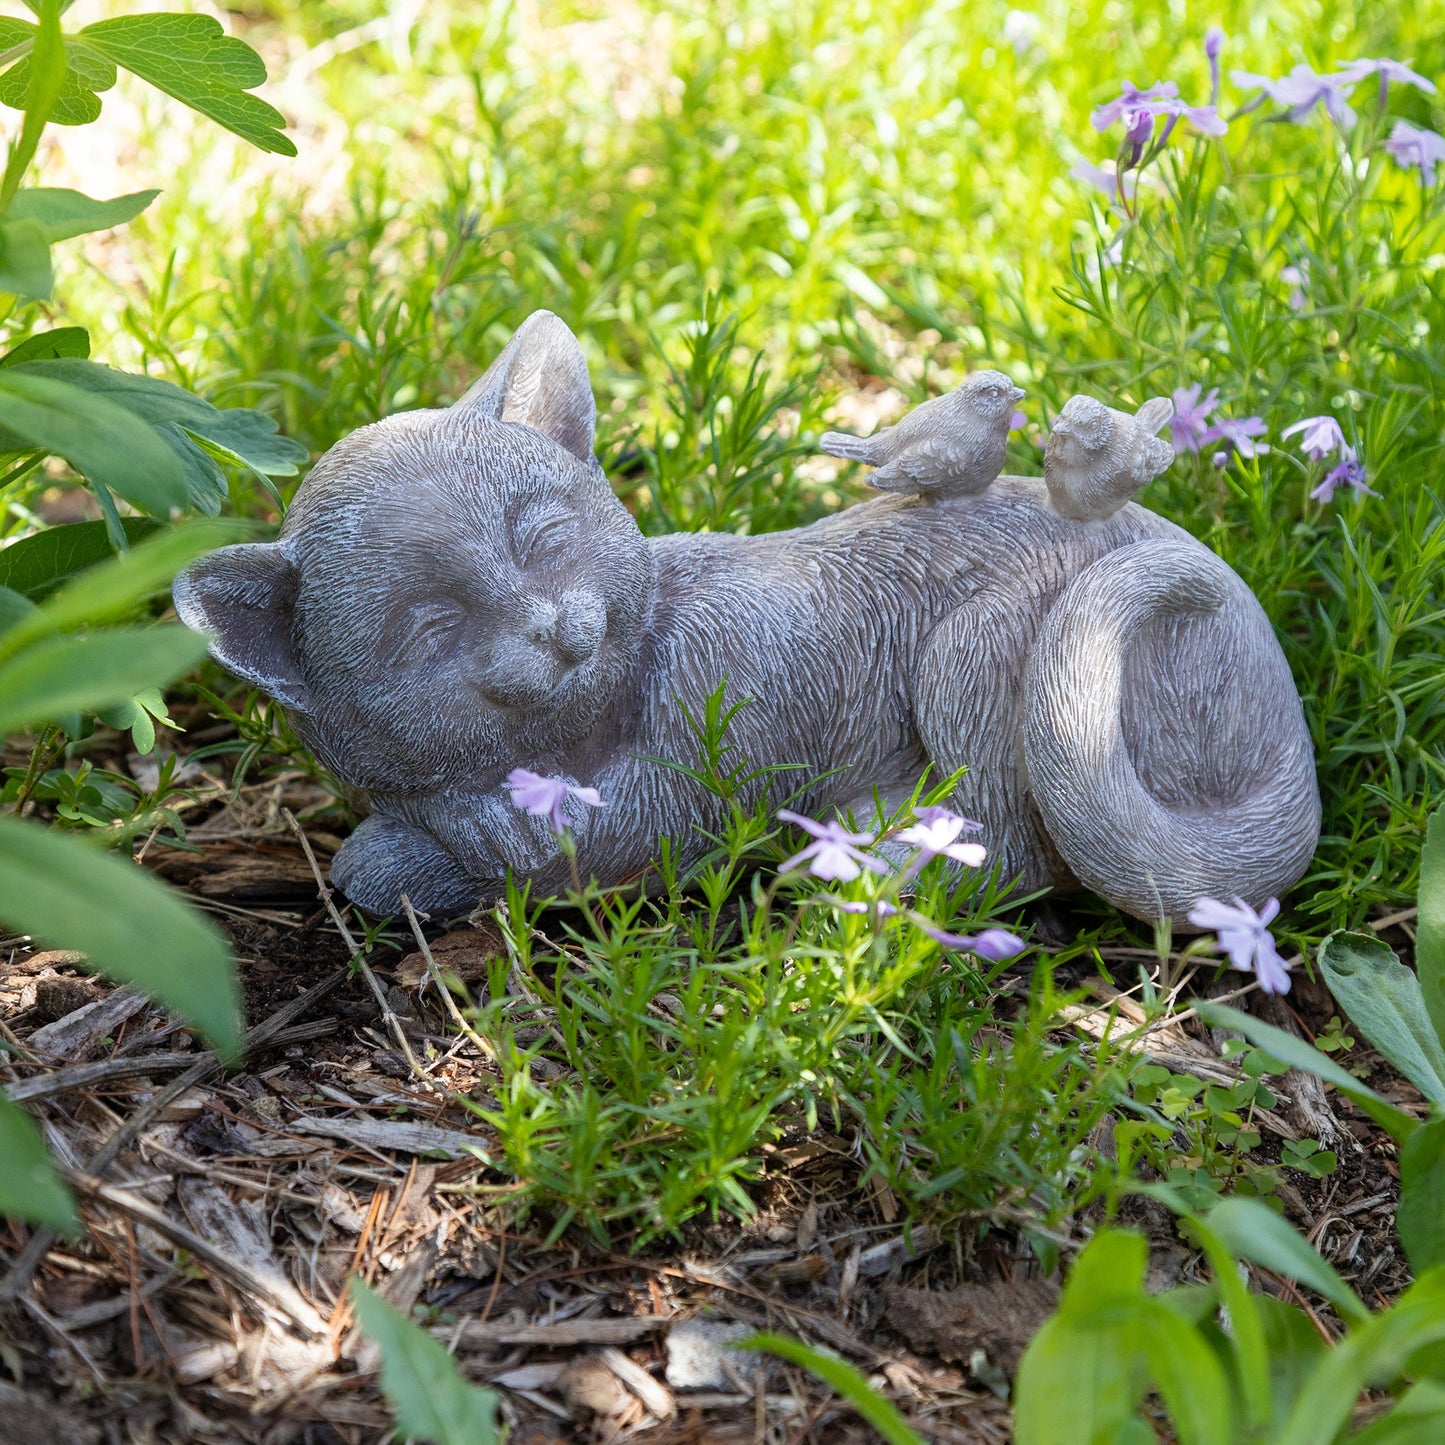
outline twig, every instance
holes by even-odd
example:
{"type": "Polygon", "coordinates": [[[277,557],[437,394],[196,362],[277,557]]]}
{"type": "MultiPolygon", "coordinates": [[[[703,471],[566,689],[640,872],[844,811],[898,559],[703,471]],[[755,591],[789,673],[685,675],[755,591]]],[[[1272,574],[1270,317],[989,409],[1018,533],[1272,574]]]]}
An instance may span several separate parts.
{"type": "Polygon", "coordinates": [[[320,1338],[314,1323],[260,1273],[237,1257],[221,1249],[139,1196],[77,1171],[67,1171],[67,1180],[75,1191],[84,1197],[111,1207],[145,1224],[173,1244],[186,1250],[246,1293],[264,1300],[272,1309],[288,1318],[305,1339],[320,1338]]]}
{"type": "Polygon", "coordinates": [[[417,916],[407,895],[402,893],[401,902],[415,939],[423,956],[430,976],[435,984],[453,1021],[468,1040],[495,1066],[500,1066],[495,1053],[490,1046],[472,1027],[461,1012],[444,981],[420,926],[417,916]]]}
{"type": "Polygon", "coordinates": [[[327,884],[311,846],[301,826],[289,808],[281,808],[282,815],[299,840],[317,883],[320,899],[351,953],[350,962],[357,966],[370,988],[386,1023],[414,1075],[432,1086],[433,1081],[416,1058],[398,1018],[390,1007],[361,947],[357,945],[334,901],[333,892],[327,884]]]}
{"type": "MultiPolygon", "coordinates": [[[[164,1109],[191,1088],[223,1068],[219,1058],[208,1052],[168,1085],[159,1090],[113,1133],[85,1165],[85,1174],[99,1178],[138,1135],[164,1109]]],[[[341,970],[282,1007],[244,1037],[243,1053],[251,1053],[273,1040],[301,1015],[343,982],[346,975],[341,970]]],[[[43,1226],[34,1233],[0,1283],[0,1304],[14,1301],[27,1287],[58,1234],[43,1226]]]]}

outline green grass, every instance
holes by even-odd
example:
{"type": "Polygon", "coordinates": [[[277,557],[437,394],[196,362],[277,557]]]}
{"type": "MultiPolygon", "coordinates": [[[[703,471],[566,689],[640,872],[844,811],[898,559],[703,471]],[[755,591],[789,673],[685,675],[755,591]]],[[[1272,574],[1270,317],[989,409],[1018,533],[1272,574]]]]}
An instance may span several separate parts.
{"type": "MultiPolygon", "coordinates": [[[[1224,66],[1271,74],[1373,54],[1411,60],[1430,77],[1445,73],[1445,7],[1286,0],[1267,7],[1040,3],[1041,38],[1019,56],[1001,38],[1005,5],[749,0],[709,7],[653,3],[546,6],[531,20],[504,4],[428,5],[409,30],[372,2],[257,6],[245,32],[272,60],[274,99],[300,115],[297,162],[254,158],[230,138],[122,85],[122,116],[165,173],[128,171],[116,190],[163,182],[168,193],[122,237],[71,259],[60,293],[98,337],[97,355],[191,384],[212,398],[266,407],[317,454],[357,424],[457,396],[533,307],[553,308],[583,337],[602,409],[600,450],[645,529],[776,529],[813,519],[865,493],[858,475],[815,458],[811,439],[862,390],[896,389],[895,408],[955,384],[966,367],[999,365],[1027,388],[1030,428],[1013,440],[1010,469],[1039,472],[1041,427],[1076,390],[1136,402],[1195,381],[1218,389],[1228,414],[1264,416],[1274,450],[1250,463],[1183,457],[1144,499],[1216,548],[1256,589],[1280,632],[1300,686],[1319,756],[1326,836],[1284,919],[1298,945],[1413,902],[1424,821],[1445,780],[1445,527],[1437,478],[1445,371],[1441,194],[1380,156],[1371,82],[1355,94],[1363,119],[1349,151],[1319,113],[1298,126],[1240,117],[1220,147],[1177,133],[1113,261],[1103,255],[1118,226],[1069,168],[1112,154],[1087,117],[1125,79],[1173,78],[1196,101],[1209,87],[1201,40],[1211,22],[1230,32],[1224,66]],[[1310,502],[1315,477],[1281,429],[1325,410],[1339,417],[1381,496],[1310,502]],[[1309,262],[1308,304],[1292,311],[1281,269],[1309,262]]],[[[493,1120],[530,1203],[595,1229],[667,1230],[703,1206],[741,1209],[769,1145],[795,1126],[858,1130],[862,1162],[916,1212],[1024,1211],[1047,1225],[1108,1181],[1084,1142],[1108,1102],[1110,1075],[1046,1034],[1057,1001],[1045,969],[1018,1001],[899,922],[880,932],[771,886],[757,831],[741,831],[697,907],[670,890],[653,905],[596,899],[549,956],[534,958],[518,900],[510,931],[531,1001],[495,985],[477,1006],[502,1060],[493,1120]]],[[[1064,959],[1138,931],[1099,906],[1064,959]]],[[[1439,127],[1438,98],[1395,87],[1388,113],[1439,127]]],[[[23,531],[36,493],[16,488],[0,529],[23,531]]],[[[1219,1156],[1219,1104],[1188,1138],[1219,1156]]],[[[267,496],[236,482],[236,510],[272,515],[267,496]]]]}

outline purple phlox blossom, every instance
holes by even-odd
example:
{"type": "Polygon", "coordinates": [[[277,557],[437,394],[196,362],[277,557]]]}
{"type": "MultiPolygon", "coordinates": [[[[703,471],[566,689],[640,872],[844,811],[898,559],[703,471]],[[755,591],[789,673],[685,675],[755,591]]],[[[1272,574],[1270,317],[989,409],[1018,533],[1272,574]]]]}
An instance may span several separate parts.
{"type": "Polygon", "coordinates": [[[902,916],[907,918],[924,933],[945,947],[971,951],[986,959],[998,961],[1015,956],[1027,947],[1026,943],[1007,931],[999,928],[987,928],[974,935],[959,935],[948,932],[914,911],[902,909],[886,901],[842,900],[823,895],[818,901],[830,903],[843,912],[856,915],[870,914],[880,918],[902,916]]]}
{"type": "Polygon", "coordinates": [[[1403,120],[1397,120],[1384,147],[1393,160],[1403,168],[1415,168],[1419,170],[1422,184],[1434,185],[1436,166],[1445,160],[1445,138],[1433,131],[1416,127],[1403,120]]]}
{"type": "Polygon", "coordinates": [[[1216,932],[1215,949],[1228,955],[1231,968],[1254,973],[1263,992],[1271,994],[1286,994],[1290,987],[1288,966],[1278,951],[1268,925],[1279,913],[1278,899],[1270,898],[1258,913],[1237,896],[1232,906],[1207,897],[1201,897],[1189,912],[1188,919],[1195,926],[1216,932]]]}
{"type": "Polygon", "coordinates": [[[1011,413],[1009,425],[1009,430],[1014,431],[1023,428],[1027,423],[1027,415],[1021,410],[1016,409],[1011,413]]]}
{"type": "Polygon", "coordinates": [[[1103,132],[1128,113],[1148,108],[1148,103],[1176,98],[1178,94],[1178,87],[1172,82],[1158,82],[1144,89],[1137,88],[1132,81],[1125,80],[1117,98],[1098,107],[1091,113],[1091,121],[1097,131],[1103,132]]]}
{"type": "Polygon", "coordinates": [[[874,873],[887,872],[887,863],[861,850],[874,842],[874,834],[849,832],[838,820],[819,822],[783,808],[776,813],[779,819],[796,825],[813,836],[814,841],[780,864],[779,872],[787,872],[805,863],[811,875],[831,881],[850,881],[857,878],[865,868],[874,873]]]}
{"type": "Polygon", "coordinates": [[[1312,460],[1319,460],[1346,445],[1344,436],[1338,422],[1330,415],[1319,415],[1303,419],[1284,429],[1281,434],[1282,439],[1302,432],[1301,449],[1312,460]]]}
{"type": "Polygon", "coordinates": [[[1214,468],[1218,469],[1222,469],[1227,465],[1230,455],[1228,451],[1222,449],[1214,452],[1211,456],[1211,463],[1214,468]]]}
{"type": "Polygon", "coordinates": [[[1077,162],[1069,171],[1071,178],[1081,180],[1107,195],[1111,201],[1131,206],[1137,199],[1140,182],[1139,173],[1120,173],[1114,160],[1108,160],[1101,166],[1096,166],[1086,161],[1077,162]]]}
{"type": "Polygon", "coordinates": [[[1206,430],[1201,440],[1203,445],[1213,441],[1224,441],[1244,458],[1250,458],[1267,453],[1271,450],[1269,445],[1255,441],[1254,438],[1267,434],[1267,427],[1262,418],[1256,416],[1237,419],[1218,418],[1206,430]]]}
{"type": "Polygon", "coordinates": [[[1014,49],[1016,57],[1022,58],[1038,38],[1044,27],[1039,16],[1034,13],[1011,8],[1005,15],[1002,26],[1002,39],[1014,49]]]}
{"type": "Polygon", "coordinates": [[[1379,104],[1383,110],[1387,97],[1389,84],[1393,82],[1411,85],[1428,94],[1435,94],[1437,88],[1435,84],[1405,64],[1389,58],[1362,58],[1346,63],[1340,74],[1353,82],[1357,82],[1372,74],[1379,76],[1379,104]]]}
{"type": "Polygon", "coordinates": [[[1121,168],[1132,169],[1139,164],[1154,128],[1154,116],[1147,107],[1124,112],[1125,130],[1125,140],[1120,162],[1121,168]]]}
{"type": "Polygon", "coordinates": [[[1226,38],[1222,29],[1218,25],[1209,27],[1206,33],[1204,43],[1204,50],[1210,69],[1211,79],[1210,104],[1217,104],[1220,94],[1221,84],[1219,58],[1226,38]]]}
{"type": "Polygon", "coordinates": [[[1377,497],[1381,495],[1367,486],[1367,474],[1353,447],[1342,443],[1340,450],[1341,460],[1310,493],[1310,497],[1323,503],[1331,503],[1335,491],[1343,486],[1347,486],[1359,493],[1377,497]]]}
{"type": "Polygon", "coordinates": [[[1304,309],[1307,303],[1307,291],[1310,281],[1310,265],[1308,259],[1303,259],[1296,265],[1290,265],[1281,269],[1280,278],[1284,283],[1293,287],[1287,303],[1291,310],[1298,312],[1304,309]]]}
{"type": "Polygon", "coordinates": [[[925,927],[920,922],[920,927],[940,944],[953,949],[972,952],[991,961],[1000,961],[1016,956],[1028,946],[1025,942],[1006,930],[995,928],[986,928],[975,934],[963,935],[953,934],[931,926],[925,927]]]}
{"type": "Polygon", "coordinates": [[[1285,107],[1284,119],[1297,123],[1322,102],[1330,115],[1343,129],[1354,125],[1357,116],[1347,100],[1347,88],[1352,90],[1357,80],[1344,72],[1327,76],[1318,74],[1309,65],[1297,64],[1287,76],[1276,79],[1241,71],[1232,71],[1231,77],[1235,85],[1243,89],[1258,89],[1276,103],[1285,107]]]}
{"type": "Polygon", "coordinates": [[[570,796],[590,807],[605,807],[605,802],[595,788],[573,785],[563,778],[543,776],[523,768],[516,768],[509,773],[506,779],[514,806],[524,809],[533,816],[546,816],[553,831],[560,835],[572,825],[562,810],[565,801],[570,796]]]}
{"type": "Polygon", "coordinates": [[[897,841],[920,850],[915,865],[920,868],[936,857],[943,856],[971,867],[980,867],[986,858],[986,850],[982,845],[957,841],[963,832],[979,830],[982,825],[941,807],[934,806],[917,810],[915,823],[897,833],[897,841]]]}
{"type": "Polygon", "coordinates": [[[1186,119],[1194,129],[1211,136],[1222,136],[1227,132],[1228,124],[1219,114],[1216,105],[1190,105],[1176,98],[1165,98],[1148,104],[1153,116],[1166,115],[1170,117],[1160,136],[1161,143],[1166,139],[1179,119],[1186,119]]]}
{"type": "Polygon", "coordinates": [[[1202,384],[1194,384],[1188,387],[1177,388],[1173,393],[1174,414],[1171,419],[1171,441],[1176,456],[1187,452],[1198,453],[1206,435],[1208,418],[1218,405],[1219,391],[1216,387],[1201,397],[1202,384]]]}

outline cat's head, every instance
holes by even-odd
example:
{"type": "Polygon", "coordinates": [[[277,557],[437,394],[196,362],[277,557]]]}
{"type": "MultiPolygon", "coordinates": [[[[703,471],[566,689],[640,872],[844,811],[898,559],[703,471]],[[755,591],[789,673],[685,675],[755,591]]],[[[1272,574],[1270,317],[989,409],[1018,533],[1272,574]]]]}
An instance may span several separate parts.
{"type": "Polygon", "coordinates": [[[629,513],[614,496],[593,454],[595,411],[585,361],[575,337],[555,315],[541,311],[529,317],[485,375],[451,409],[397,414],[348,435],[321,458],[300,489],[276,543],[226,546],[189,567],[173,592],[181,620],[208,635],[217,661],[285,704],[306,744],[344,781],[373,791],[418,793],[534,759],[588,735],[634,665],[655,586],[651,551],[629,513]]]}

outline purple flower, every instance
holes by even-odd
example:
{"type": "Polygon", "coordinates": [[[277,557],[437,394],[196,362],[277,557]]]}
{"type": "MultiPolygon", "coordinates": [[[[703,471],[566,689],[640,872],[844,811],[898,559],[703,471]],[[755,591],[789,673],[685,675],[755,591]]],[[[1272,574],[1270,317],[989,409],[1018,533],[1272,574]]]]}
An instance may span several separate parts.
{"type": "Polygon", "coordinates": [[[1226,38],[1222,29],[1218,26],[1211,26],[1206,33],[1204,44],[1205,54],[1210,67],[1211,81],[1210,104],[1217,104],[1221,88],[1219,58],[1226,38]]]}
{"type": "Polygon", "coordinates": [[[1290,988],[1288,966],[1280,955],[1268,927],[1279,911],[1278,899],[1270,898],[1259,913],[1236,896],[1233,906],[1205,897],[1199,899],[1188,914],[1189,921],[1196,926],[1216,932],[1214,947],[1229,956],[1230,966],[1236,970],[1254,973],[1264,993],[1285,994],[1290,988]]]}
{"type": "Polygon", "coordinates": [[[1216,469],[1222,469],[1227,465],[1229,458],[1229,451],[1220,449],[1214,452],[1211,456],[1211,464],[1216,469]]]}
{"type": "Polygon", "coordinates": [[[1347,63],[1339,74],[1353,82],[1357,82],[1372,74],[1379,75],[1380,91],[1379,102],[1382,109],[1386,101],[1390,82],[1409,84],[1429,94],[1436,93],[1436,85],[1403,63],[1387,58],[1374,59],[1362,58],[1347,63]]]}
{"type": "Polygon", "coordinates": [[[1356,116],[1347,99],[1347,88],[1352,89],[1357,80],[1346,72],[1327,76],[1319,75],[1305,64],[1298,64],[1286,76],[1276,80],[1246,72],[1234,71],[1231,76],[1234,83],[1244,89],[1259,89],[1272,100],[1285,108],[1284,120],[1299,122],[1322,102],[1330,115],[1343,129],[1355,124],[1356,116]]]}
{"type": "Polygon", "coordinates": [[[957,842],[961,832],[978,830],[983,826],[940,807],[925,807],[917,811],[915,824],[897,833],[897,841],[919,849],[914,868],[920,868],[936,857],[943,856],[972,867],[982,866],[987,852],[981,844],[957,842]]]}
{"type": "Polygon", "coordinates": [[[807,862],[810,874],[831,881],[849,881],[857,878],[864,867],[875,873],[887,872],[887,866],[882,860],[861,850],[874,842],[873,834],[848,832],[836,819],[822,823],[788,810],[778,810],[777,817],[781,820],[793,823],[812,835],[815,840],[783,863],[778,871],[787,872],[807,862]]]}
{"type": "Polygon", "coordinates": [[[1148,108],[1142,108],[1124,112],[1125,132],[1125,143],[1121,155],[1122,168],[1132,168],[1138,165],[1154,129],[1154,116],[1148,108]]]}
{"type": "Polygon", "coordinates": [[[1435,167],[1445,159],[1445,138],[1433,131],[1418,128],[1403,120],[1397,120],[1384,147],[1393,160],[1402,167],[1419,169],[1422,184],[1433,185],[1435,181],[1435,167]]]}
{"type": "Polygon", "coordinates": [[[1166,98],[1149,103],[1149,109],[1154,116],[1167,115],[1172,118],[1161,134],[1161,142],[1166,138],[1179,118],[1185,119],[1197,130],[1207,135],[1222,136],[1227,132],[1228,124],[1219,114],[1216,105],[1194,106],[1175,98],[1166,98]]]}
{"type": "Polygon", "coordinates": [[[1126,79],[1123,83],[1120,96],[1095,109],[1091,114],[1091,121],[1097,131],[1104,132],[1128,112],[1133,112],[1147,107],[1147,102],[1175,98],[1178,94],[1178,87],[1172,82],[1158,82],[1142,90],[1126,79]]]}
{"type": "Polygon", "coordinates": [[[1133,186],[1127,185],[1126,176],[1120,173],[1114,161],[1106,161],[1103,167],[1095,166],[1085,161],[1080,161],[1073,166],[1069,173],[1072,178],[1081,180],[1107,195],[1111,202],[1123,202],[1132,206],[1137,197],[1140,179],[1137,173],[1130,177],[1133,186]]]}
{"type": "Polygon", "coordinates": [[[570,796],[590,807],[606,806],[595,788],[576,786],[559,777],[546,777],[522,768],[516,768],[508,774],[507,781],[513,805],[535,816],[547,816],[552,830],[559,835],[567,831],[571,825],[563,810],[564,801],[570,796]]]}
{"type": "Polygon", "coordinates": [[[1281,434],[1282,439],[1303,431],[1300,447],[1311,460],[1319,460],[1345,445],[1345,439],[1337,421],[1331,415],[1320,415],[1303,419],[1286,428],[1281,434]]]}
{"type": "Polygon", "coordinates": [[[1171,438],[1175,456],[1188,452],[1198,453],[1206,435],[1208,418],[1218,405],[1219,392],[1217,387],[1201,398],[1202,384],[1195,384],[1189,387],[1176,389],[1173,393],[1174,414],[1171,420],[1171,438]]]}
{"type": "Polygon", "coordinates": [[[1309,494],[1312,498],[1323,503],[1331,503],[1335,491],[1342,486],[1347,486],[1360,493],[1378,497],[1379,493],[1368,487],[1366,471],[1357,458],[1355,450],[1347,444],[1341,443],[1341,460],[1309,494]]]}
{"type": "Polygon", "coordinates": [[[1250,458],[1270,452],[1270,446],[1252,440],[1267,433],[1267,426],[1259,416],[1239,419],[1218,418],[1205,432],[1201,442],[1224,441],[1244,458],[1250,458]]]}
{"type": "Polygon", "coordinates": [[[1026,948],[1027,944],[1006,930],[995,928],[987,928],[976,934],[968,935],[952,934],[916,919],[920,928],[937,942],[949,948],[972,952],[983,958],[993,961],[999,961],[1016,956],[1026,948]]]}
{"type": "Polygon", "coordinates": [[[1307,303],[1307,290],[1310,280],[1310,267],[1307,259],[1302,259],[1299,264],[1284,267],[1280,273],[1280,280],[1294,288],[1288,299],[1290,309],[1297,312],[1303,310],[1307,303]]]}
{"type": "Polygon", "coordinates": [[[1009,427],[1010,431],[1018,430],[1024,427],[1027,423],[1027,415],[1021,410],[1016,409],[1011,413],[1009,427]]]}

